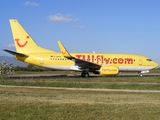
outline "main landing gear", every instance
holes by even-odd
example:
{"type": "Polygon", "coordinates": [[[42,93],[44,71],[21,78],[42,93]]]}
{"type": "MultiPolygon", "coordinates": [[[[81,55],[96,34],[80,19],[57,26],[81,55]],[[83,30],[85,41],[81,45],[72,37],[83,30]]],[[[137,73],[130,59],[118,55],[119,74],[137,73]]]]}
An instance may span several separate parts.
{"type": "Polygon", "coordinates": [[[140,77],[142,77],[144,75],[140,72],[138,72],[140,77]]]}
{"type": "Polygon", "coordinates": [[[89,77],[89,73],[85,71],[84,70],[81,74],[81,78],[82,77],[88,78],[89,77]]]}

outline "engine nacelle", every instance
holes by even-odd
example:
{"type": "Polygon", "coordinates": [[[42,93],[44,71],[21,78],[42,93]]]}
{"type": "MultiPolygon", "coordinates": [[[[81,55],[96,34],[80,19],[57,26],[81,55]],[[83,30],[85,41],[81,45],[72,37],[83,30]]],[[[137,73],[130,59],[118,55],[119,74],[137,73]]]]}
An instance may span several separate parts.
{"type": "Polygon", "coordinates": [[[100,75],[104,76],[111,75],[117,75],[119,73],[119,69],[118,66],[112,66],[114,65],[110,66],[103,66],[101,67],[99,73],[100,71],[100,75]]]}
{"type": "Polygon", "coordinates": [[[142,71],[139,73],[149,73],[149,70],[145,70],[147,71],[142,71]]]}

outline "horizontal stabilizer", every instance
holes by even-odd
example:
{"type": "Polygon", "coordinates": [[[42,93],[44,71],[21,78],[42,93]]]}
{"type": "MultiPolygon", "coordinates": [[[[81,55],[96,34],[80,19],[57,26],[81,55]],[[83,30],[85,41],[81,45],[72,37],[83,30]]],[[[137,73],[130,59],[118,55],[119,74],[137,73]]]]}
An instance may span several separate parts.
{"type": "Polygon", "coordinates": [[[5,49],[3,50],[13,55],[18,55],[26,57],[28,57],[28,55],[27,55],[13,51],[5,49]]]}

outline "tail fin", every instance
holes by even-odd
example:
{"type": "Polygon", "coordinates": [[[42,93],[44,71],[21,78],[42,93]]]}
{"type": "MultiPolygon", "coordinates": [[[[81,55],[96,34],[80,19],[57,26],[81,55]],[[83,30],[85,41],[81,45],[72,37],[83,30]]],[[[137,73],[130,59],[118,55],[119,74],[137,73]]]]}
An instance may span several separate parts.
{"type": "Polygon", "coordinates": [[[10,20],[10,24],[14,40],[15,48],[16,46],[16,51],[19,53],[27,53],[25,54],[30,53],[45,52],[51,52],[51,51],[38,46],[30,36],[20,24],[17,20],[12,20],[14,19],[10,20]]]}

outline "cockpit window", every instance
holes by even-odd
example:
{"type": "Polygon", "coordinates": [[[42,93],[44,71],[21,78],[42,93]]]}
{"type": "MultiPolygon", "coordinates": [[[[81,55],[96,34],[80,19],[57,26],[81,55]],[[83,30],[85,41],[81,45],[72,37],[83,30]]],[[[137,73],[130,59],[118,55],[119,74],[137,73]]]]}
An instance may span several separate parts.
{"type": "Polygon", "coordinates": [[[145,59],[148,61],[153,61],[150,59],[145,59]]]}

